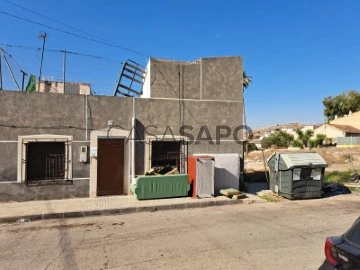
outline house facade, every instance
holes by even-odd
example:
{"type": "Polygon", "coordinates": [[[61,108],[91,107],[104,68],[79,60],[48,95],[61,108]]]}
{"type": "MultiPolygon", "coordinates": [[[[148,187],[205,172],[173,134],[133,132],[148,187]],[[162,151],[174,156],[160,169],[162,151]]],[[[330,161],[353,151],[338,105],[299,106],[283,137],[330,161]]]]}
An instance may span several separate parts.
{"type": "Polygon", "coordinates": [[[348,125],[328,124],[324,124],[322,125],[321,125],[315,129],[314,130],[314,137],[318,134],[322,134],[326,136],[326,138],[331,139],[332,143],[336,144],[339,137],[356,137],[360,136],[360,130],[352,126],[348,125]]]}
{"type": "Polygon", "coordinates": [[[170,164],[177,167],[180,172],[187,173],[187,156],[191,154],[238,153],[243,157],[243,135],[242,61],[241,57],[224,57],[220,58],[205,58],[192,62],[185,62],[150,59],[144,87],[143,95],[135,98],[64,94],[15,92],[0,91],[0,200],[4,201],[8,200],[57,199],[75,197],[88,197],[129,194],[129,187],[136,175],[142,175],[151,168],[159,168],[170,164]]]}
{"type": "Polygon", "coordinates": [[[360,129],[360,111],[356,111],[358,112],[349,112],[349,114],[342,117],[338,117],[335,119],[330,121],[330,124],[335,125],[346,125],[351,126],[355,128],[360,129]]]}

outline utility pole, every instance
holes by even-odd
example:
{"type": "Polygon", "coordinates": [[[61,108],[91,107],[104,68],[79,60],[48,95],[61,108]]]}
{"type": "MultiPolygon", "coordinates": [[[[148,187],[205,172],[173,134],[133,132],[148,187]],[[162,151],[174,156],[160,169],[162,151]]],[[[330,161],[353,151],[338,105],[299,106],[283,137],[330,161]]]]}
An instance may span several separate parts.
{"type": "Polygon", "coordinates": [[[22,85],[21,90],[24,91],[24,84],[25,76],[29,76],[28,75],[25,71],[21,70],[20,71],[22,74],[22,85]]]}
{"type": "MultiPolygon", "coordinates": [[[[2,56],[1,58],[2,54],[2,53],[0,53],[0,91],[3,90],[2,74],[2,56]]],[[[2,51],[2,50],[0,47],[0,52],[3,52],[2,51]]]]}
{"type": "Polygon", "coordinates": [[[46,40],[47,35],[46,32],[45,33],[39,36],[39,38],[42,38],[43,40],[42,53],[41,58],[40,69],[38,83],[38,92],[40,89],[40,82],[42,74],[42,70],[43,62],[44,52],[46,40]]]}
{"type": "Polygon", "coordinates": [[[66,50],[61,51],[64,53],[63,60],[63,91],[65,94],[65,90],[66,74],[66,50]]]}

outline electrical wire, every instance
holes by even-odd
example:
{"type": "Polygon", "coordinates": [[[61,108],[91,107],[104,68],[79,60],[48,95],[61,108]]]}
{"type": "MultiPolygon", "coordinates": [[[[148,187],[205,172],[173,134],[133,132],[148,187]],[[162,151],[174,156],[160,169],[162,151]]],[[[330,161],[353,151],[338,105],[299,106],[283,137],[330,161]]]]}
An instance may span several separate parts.
{"type": "Polygon", "coordinates": [[[76,31],[80,32],[94,38],[101,39],[101,38],[96,36],[92,34],[82,30],[69,25],[44,15],[38,12],[27,8],[20,5],[7,0],[1,0],[1,1],[6,3],[17,7],[26,11],[34,14],[44,18],[48,20],[64,26],[76,31]]]}
{"type": "Polygon", "coordinates": [[[0,0],[6,3],[17,7],[26,11],[34,14],[56,23],[60,25],[62,25],[71,29],[87,35],[98,40],[98,41],[102,41],[109,44],[106,45],[116,47],[121,49],[130,51],[134,53],[139,54],[146,57],[151,57],[149,56],[144,54],[116,44],[102,38],[80,29],[72,26],[60,21],[54,19],[38,12],[25,7],[7,0],[0,0]]]}
{"type": "Polygon", "coordinates": [[[24,18],[24,17],[19,16],[4,11],[0,11],[0,13],[20,20],[33,24],[39,25],[46,28],[59,32],[64,33],[68,35],[77,37],[86,40],[108,46],[121,49],[139,55],[146,57],[151,57],[148,55],[119,45],[113,44],[88,37],[84,36],[74,33],[55,27],[49,26],[39,22],[24,18]]]}
{"type": "MultiPolygon", "coordinates": [[[[74,55],[87,57],[96,59],[108,61],[123,64],[123,62],[113,59],[100,56],[96,55],[86,54],[78,52],[69,51],[65,50],[47,49],[43,49],[46,51],[59,53],[63,53],[66,52],[66,54],[70,54],[74,55]]],[[[41,49],[42,48],[31,47],[27,46],[10,44],[6,44],[0,43],[0,46],[5,46],[11,48],[17,48],[22,49],[35,50],[40,51],[41,49]]]]}
{"type": "Polygon", "coordinates": [[[4,54],[8,55],[9,57],[12,61],[17,67],[20,71],[21,71],[21,70],[25,72],[25,69],[15,60],[13,56],[3,49],[2,52],[3,50],[4,54]]]}
{"type": "MultiPolygon", "coordinates": [[[[129,52],[149,58],[151,58],[151,56],[147,54],[143,53],[115,44],[110,43],[106,41],[102,41],[97,39],[84,36],[71,32],[55,27],[49,26],[45,24],[25,18],[20,16],[3,11],[0,11],[0,13],[29,23],[39,25],[46,28],[73,36],[86,40],[112,47],[121,49],[129,52]]],[[[13,4],[19,7],[20,8],[27,10],[27,11],[35,13],[35,12],[25,8],[6,0],[0,0],[9,4],[13,4]]],[[[160,75],[168,82],[168,81],[162,72],[159,70],[160,75]]],[[[36,12],[36,14],[45,18],[49,19],[48,17],[36,12]]],[[[174,92],[174,89],[170,83],[170,87],[174,92]]],[[[65,25],[68,27],[68,25],[58,22],[56,22],[65,25]]],[[[83,33],[85,31],[79,30],[83,33]]],[[[154,62],[154,67],[156,67],[156,65],[154,62]]]]}
{"type": "MultiPolygon", "coordinates": [[[[9,59],[11,59],[14,65],[15,64],[16,65],[18,70],[22,71],[26,74],[35,74],[36,72],[32,70],[31,71],[27,70],[26,73],[25,70],[14,58],[10,53],[3,49],[2,48],[3,53],[7,55],[9,59]]],[[[41,48],[37,48],[24,46],[18,45],[0,44],[0,46],[17,47],[19,47],[25,49],[32,49],[41,50],[41,48]]],[[[96,81],[92,80],[92,82],[99,83],[99,82],[103,84],[113,85],[113,82],[107,81],[96,81]]],[[[106,60],[110,60],[119,63],[118,61],[110,59],[107,59],[99,56],[95,56],[91,55],[91,57],[94,57],[98,59],[106,60]]],[[[82,75],[86,75],[87,74],[83,73],[67,71],[67,73],[72,74],[82,75]]],[[[45,71],[59,74],[62,71],[49,70],[45,70],[45,71]]],[[[77,55],[86,56],[90,56],[85,54],[79,53],[69,52],[77,55]]],[[[54,78],[50,80],[58,81],[62,81],[62,78],[54,78]]],[[[57,52],[61,52],[63,51],[57,50],[49,50],[48,51],[57,52]]]]}

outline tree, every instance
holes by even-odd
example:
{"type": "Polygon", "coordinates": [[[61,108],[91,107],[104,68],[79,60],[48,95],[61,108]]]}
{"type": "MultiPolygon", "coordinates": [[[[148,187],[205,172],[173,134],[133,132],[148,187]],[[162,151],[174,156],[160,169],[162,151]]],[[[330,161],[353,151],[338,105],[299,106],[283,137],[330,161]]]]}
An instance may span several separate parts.
{"type": "MultiPolygon", "coordinates": [[[[244,90],[247,89],[252,82],[252,77],[247,75],[245,71],[243,71],[243,123],[246,127],[247,123],[246,118],[245,104],[244,95],[244,90]]],[[[245,136],[247,140],[247,133],[245,133],[245,136]]],[[[248,153],[248,149],[247,147],[247,151],[248,153]]]]}
{"type": "Polygon", "coordinates": [[[341,117],[348,114],[351,110],[351,112],[355,112],[360,110],[360,94],[358,91],[352,90],[350,91],[344,92],[338,95],[333,97],[331,96],[326,97],[323,101],[324,109],[324,114],[328,120],[333,120],[336,116],[341,117]]]}
{"type": "Polygon", "coordinates": [[[292,143],[293,146],[303,148],[312,145],[309,145],[310,139],[313,135],[313,130],[307,129],[305,132],[300,129],[297,129],[296,132],[298,136],[297,140],[294,140],[292,143]]]}
{"type": "Polygon", "coordinates": [[[252,77],[247,75],[245,70],[244,72],[243,70],[243,88],[246,89],[247,89],[252,82],[252,77]]]}
{"type": "Polygon", "coordinates": [[[268,136],[262,139],[261,144],[263,148],[268,148],[272,146],[272,145],[276,145],[283,148],[287,148],[293,140],[293,136],[284,131],[280,130],[278,131],[276,131],[268,136]]]}
{"type": "Polygon", "coordinates": [[[310,141],[310,146],[313,148],[320,146],[324,144],[324,140],[326,143],[326,135],[322,134],[317,134],[315,138],[311,140],[310,141]]]}

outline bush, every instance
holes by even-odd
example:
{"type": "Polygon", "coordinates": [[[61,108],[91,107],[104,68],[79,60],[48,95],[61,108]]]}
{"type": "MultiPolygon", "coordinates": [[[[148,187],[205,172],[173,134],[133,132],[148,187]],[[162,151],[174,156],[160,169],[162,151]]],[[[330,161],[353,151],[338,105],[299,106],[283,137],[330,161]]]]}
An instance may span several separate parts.
{"type": "Polygon", "coordinates": [[[311,140],[310,141],[310,146],[313,148],[317,148],[315,147],[322,146],[324,144],[324,140],[326,143],[326,136],[323,134],[317,134],[315,139],[311,140]]]}
{"type": "Polygon", "coordinates": [[[290,143],[293,139],[293,136],[284,131],[280,130],[281,131],[276,131],[268,136],[268,137],[263,138],[262,142],[261,143],[263,148],[268,148],[272,146],[270,145],[276,145],[283,148],[287,148],[290,144],[290,143]]]}
{"type": "Polygon", "coordinates": [[[247,143],[247,151],[249,152],[253,151],[258,150],[255,144],[253,143],[247,143]]]}
{"type": "Polygon", "coordinates": [[[299,140],[293,140],[291,143],[292,146],[294,147],[298,147],[302,149],[303,149],[303,143],[299,140]]]}

